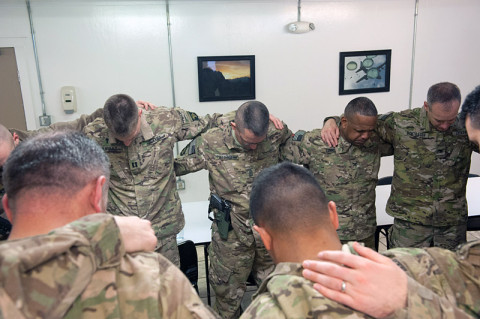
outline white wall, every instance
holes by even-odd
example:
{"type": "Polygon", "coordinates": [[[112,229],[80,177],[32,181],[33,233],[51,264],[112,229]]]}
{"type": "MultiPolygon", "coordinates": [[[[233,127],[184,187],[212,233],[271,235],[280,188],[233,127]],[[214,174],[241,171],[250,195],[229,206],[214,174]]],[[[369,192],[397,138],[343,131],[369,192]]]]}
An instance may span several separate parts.
{"type": "MultiPolygon", "coordinates": [[[[324,116],[341,113],[344,107],[355,95],[338,96],[338,74],[339,52],[381,49],[392,49],[391,92],[368,94],[380,112],[397,111],[408,108],[415,0],[302,1],[302,20],[314,22],[317,29],[307,34],[289,34],[284,25],[297,19],[297,0],[224,0],[208,1],[170,0],[170,7],[176,105],[201,114],[230,111],[238,107],[243,101],[211,102],[198,103],[198,90],[196,57],[207,55],[235,55],[252,54],[256,56],[256,98],[265,103],[272,113],[283,119],[293,131],[321,127],[324,116]]],[[[121,92],[162,105],[172,106],[165,1],[32,0],[32,9],[47,109],[54,121],[70,120],[99,108],[110,95],[121,92]],[[76,86],[78,96],[78,113],[71,115],[64,114],[60,105],[60,88],[66,85],[76,86]]],[[[450,81],[458,84],[464,95],[478,84],[480,41],[474,41],[480,33],[479,15],[480,0],[420,0],[412,107],[422,104],[429,86],[440,81],[450,81]]],[[[25,91],[22,78],[22,90],[31,100],[25,102],[28,129],[37,129],[41,108],[27,14],[23,0],[6,0],[0,4],[0,44],[16,41],[22,43],[26,55],[18,65],[27,71],[30,87],[25,91]]],[[[203,172],[185,176],[187,190],[179,192],[184,201],[206,200],[208,193],[207,174],[203,172]]],[[[380,177],[392,173],[392,159],[383,160],[380,177]]],[[[472,172],[480,173],[480,157],[474,156],[472,172]]]]}

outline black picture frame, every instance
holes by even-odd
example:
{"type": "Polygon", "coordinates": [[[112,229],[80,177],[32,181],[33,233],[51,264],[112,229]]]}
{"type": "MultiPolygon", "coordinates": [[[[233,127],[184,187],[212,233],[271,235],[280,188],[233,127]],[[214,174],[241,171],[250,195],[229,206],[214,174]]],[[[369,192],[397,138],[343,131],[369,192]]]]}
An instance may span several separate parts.
{"type": "Polygon", "coordinates": [[[387,92],[391,91],[390,90],[391,49],[385,50],[357,51],[344,52],[340,52],[339,75],[339,95],[366,93],[387,92]]]}
{"type": "Polygon", "coordinates": [[[235,56],[207,56],[197,57],[198,70],[199,102],[214,101],[239,100],[251,100],[255,99],[255,55],[237,55],[235,56]]]}

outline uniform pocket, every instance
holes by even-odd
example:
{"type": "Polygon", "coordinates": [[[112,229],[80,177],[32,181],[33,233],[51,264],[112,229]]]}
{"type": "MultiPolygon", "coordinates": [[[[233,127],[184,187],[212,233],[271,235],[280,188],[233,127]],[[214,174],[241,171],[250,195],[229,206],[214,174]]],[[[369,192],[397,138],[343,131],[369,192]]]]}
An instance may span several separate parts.
{"type": "MultiPolygon", "coordinates": [[[[211,265],[209,270],[209,274],[210,280],[213,284],[217,285],[221,285],[226,284],[229,282],[230,278],[233,273],[233,271],[224,266],[219,260],[218,258],[211,258],[210,263],[211,261],[211,265]]],[[[210,250],[209,248],[209,252],[210,254],[210,250]]]]}

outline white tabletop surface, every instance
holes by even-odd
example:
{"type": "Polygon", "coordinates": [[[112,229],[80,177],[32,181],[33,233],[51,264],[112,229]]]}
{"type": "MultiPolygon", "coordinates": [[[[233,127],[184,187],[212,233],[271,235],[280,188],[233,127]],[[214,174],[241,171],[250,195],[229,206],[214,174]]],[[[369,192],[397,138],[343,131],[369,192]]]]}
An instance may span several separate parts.
{"type": "MultiPolygon", "coordinates": [[[[377,225],[388,225],[393,224],[393,217],[388,215],[385,210],[387,201],[390,195],[391,185],[382,185],[376,187],[376,199],[377,225]]],[[[480,177],[469,177],[467,185],[467,192],[468,214],[470,216],[480,215],[480,177]]]]}
{"type": "MultiPolygon", "coordinates": [[[[209,201],[199,201],[197,202],[182,203],[182,208],[185,218],[185,226],[183,230],[183,240],[192,240],[196,244],[200,244],[209,243],[211,240],[211,225],[212,221],[207,218],[209,201]]],[[[181,235],[176,238],[181,242],[181,235]]]]}

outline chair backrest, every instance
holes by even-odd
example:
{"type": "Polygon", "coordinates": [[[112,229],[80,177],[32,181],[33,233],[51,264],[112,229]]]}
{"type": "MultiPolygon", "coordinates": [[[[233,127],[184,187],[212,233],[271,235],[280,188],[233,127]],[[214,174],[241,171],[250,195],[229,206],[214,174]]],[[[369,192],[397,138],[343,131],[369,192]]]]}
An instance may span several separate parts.
{"type": "Polygon", "coordinates": [[[180,268],[198,292],[198,260],[196,248],[192,240],[188,240],[183,242],[178,245],[180,260],[180,268]]]}

